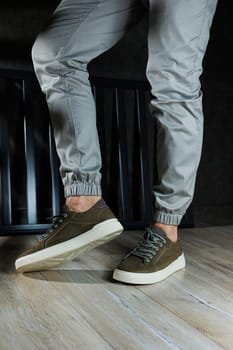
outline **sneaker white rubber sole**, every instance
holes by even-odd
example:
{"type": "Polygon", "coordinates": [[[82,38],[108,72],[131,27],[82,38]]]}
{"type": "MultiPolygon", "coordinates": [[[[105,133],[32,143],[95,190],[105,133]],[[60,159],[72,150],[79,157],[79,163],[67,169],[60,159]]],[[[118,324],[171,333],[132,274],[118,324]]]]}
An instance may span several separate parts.
{"type": "Polygon", "coordinates": [[[76,258],[77,256],[85,251],[89,250],[107,242],[115,238],[123,232],[123,228],[119,221],[114,218],[102,222],[96,225],[90,230],[71,239],[28,255],[18,258],[15,263],[16,270],[20,272],[25,272],[46,270],[60,265],[64,263],[69,260],[76,258]]]}
{"type": "Polygon", "coordinates": [[[184,268],[185,266],[185,259],[184,254],[182,254],[175,260],[165,268],[159,271],[154,272],[150,273],[138,273],[130,272],[118,269],[115,269],[113,273],[113,279],[117,280],[118,281],[130,284],[151,284],[159,282],[165,279],[175,272],[180,270],[184,268]]]}

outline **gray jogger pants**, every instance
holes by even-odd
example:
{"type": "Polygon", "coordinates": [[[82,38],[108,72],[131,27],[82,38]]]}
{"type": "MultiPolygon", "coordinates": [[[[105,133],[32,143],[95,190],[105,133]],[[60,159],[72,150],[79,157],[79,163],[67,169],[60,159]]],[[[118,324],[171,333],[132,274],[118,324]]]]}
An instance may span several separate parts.
{"type": "Polygon", "coordinates": [[[150,83],[152,92],[151,111],[157,122],[157,163],[159,182],[154,186],[155,204],[155,220],[167,224],[179,224],[193,197],[196,174],[201,154],[203,127],[202,98],[199,78],[202,71],[202,62],[209,36],[209,32],[216,6],[218,0],[63,0],[55,11],[48,24],[39,35],[33,47],[32,55],[35,71],[42,89],[46,96],[53,126],[57,150],[61,163],[61,173],[66,197],[74,195],[101,195],[101,158],[97,133],[95,104],[88,77],[87,65],[90,61],[116,44],[129,28],[139,21],[146,7],[149,13],[148,52],[147,77],[150,83]]]}

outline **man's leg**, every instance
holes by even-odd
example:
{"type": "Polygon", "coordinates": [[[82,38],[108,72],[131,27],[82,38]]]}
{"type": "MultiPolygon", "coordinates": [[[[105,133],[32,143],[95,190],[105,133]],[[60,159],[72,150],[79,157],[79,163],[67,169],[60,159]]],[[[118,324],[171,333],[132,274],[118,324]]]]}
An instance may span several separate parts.
{"type": "Polygon", "coordinates": [[[157,156],[158,184],[154,187],[155,203],[155,212],[154,221],[144,239],[135,250],[124,259],[114,274],[114,278],[121,281],[131,283],[152,283],[157,282],[167,277],[174,272],[185,266],[185,261],[177,235],[177,228],[181,220],[192,200],[197,170],[201,154],[203,127],[202,98],[199,78],[202,71],[202,62],[208,41],[210,28],[217,3],[217,0],[179,0],[175,1],[169,0],[150,0],[150,22],[148,42],[149,53],[148,57],[147,76],[150,83],[152,92],[151,111],[156,120],[157,126],[157,156]]]}
{"type": "Polygon", "coordinates": [[[56,145],[61,164],[60,169],[65,191],[66,203],[69,210],[67,214],[58,218],[53,226],[32,249],[22,254],[16,261],[16,268],[20,271],[44,269],[58,265],[69,259],[76,257],[80,252],[106,242],[122,232],[122,226],[101,198],[101,159],[96,124],[96,115],[94,99],[92,94],[87,67],[90,61],[112,47],[124,34],[130,27],[140,19],[143,13],[143,8],[139,0],[63,0],[56,10],[47,26],[39,35],[34,45],[32,54],[35,70],[42,89],[46,96],[54,132],[56,145]]]}

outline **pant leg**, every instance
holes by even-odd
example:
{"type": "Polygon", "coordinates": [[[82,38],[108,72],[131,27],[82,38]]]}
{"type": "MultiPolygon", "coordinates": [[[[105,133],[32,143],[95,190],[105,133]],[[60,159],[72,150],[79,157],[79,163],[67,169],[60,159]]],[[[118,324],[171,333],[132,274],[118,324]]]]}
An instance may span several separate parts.
{"type": "Polygon", "coordinates": [[[158,182],[154,187],[155,205],[155,220],[162,223],[178,225],[193,198],[196,175],[201,153],[203,128],[202,96],[199,78],[202,72],[202,62],[208,41],[210,28],[217,3],[217,0],[150,0],[150,20],[148,41],[149,53],[148,57],[147,76],[152,88],[151,110],[157,124],[157,160],[158,182]]]}
{"type": "Polygon", "coordinates": [[[112,47],[124,34],[130,27],[140,19],[143,13],[143,8],[139,0],[63,0],[55,11],[49,23],[39,35],[33,47],[32,55],[35,71],[42,89],[46,96],[54,132],[57,151],[60,159],[61,165],[60,169],[66,197],[73,195],[101,195],[101,157],[96,126],[96,113],[94,100],[91,89],[87,67],[90,61],[112,47]]]}

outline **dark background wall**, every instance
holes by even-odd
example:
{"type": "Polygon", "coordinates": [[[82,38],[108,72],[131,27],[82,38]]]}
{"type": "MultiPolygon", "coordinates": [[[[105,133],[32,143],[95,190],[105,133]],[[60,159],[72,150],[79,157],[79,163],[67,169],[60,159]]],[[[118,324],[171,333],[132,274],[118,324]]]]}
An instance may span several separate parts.
{"type": "MultiPolygon", "coordinates": [[[[199,169],[195,194],[193,202],[197,221],[206,222],[213,224],[233,223],[233,62],[233,56],[231,48],[233,41],[232,25],[233,3],[228,0],[219,0],[217,9],[211,31],[211,35],[204,61],[204,71],[202,76],[203,100],[205,119],[205,128],[202,158],[199,169]]],[[[1,50],[0,65],[9,61],[8,57],[17,60],[19,56],[22,61],[30,63],[30,48],[39,31],[59,2],[54,0],[36,2],[11,0],[5,5],[0,4],[0,44],[1,50]]],[[[98,76],[115,77],[146,80],[145,71],[147,56],[147,50],[146,39],[148,18],[146,17],[134,27],[113,49],[94,60],[89,66],[90,73],[98,76]]]]}

